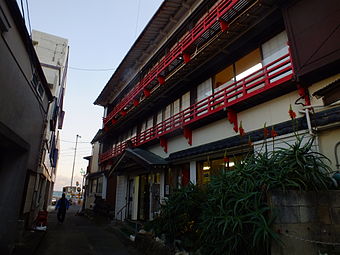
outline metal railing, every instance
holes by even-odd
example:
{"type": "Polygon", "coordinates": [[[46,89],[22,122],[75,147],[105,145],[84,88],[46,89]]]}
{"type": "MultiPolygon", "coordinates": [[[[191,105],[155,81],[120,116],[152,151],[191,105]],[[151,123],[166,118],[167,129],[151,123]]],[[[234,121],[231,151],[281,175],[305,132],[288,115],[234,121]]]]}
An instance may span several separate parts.
{"type": "Polygon", "coordinates": [[[117,217],[119,213],[120,215],[120,219],[122,222],[123,219],[122,214],[124,209],[127,208],[128,203],[126,203],[116,214],[117,217]]]}

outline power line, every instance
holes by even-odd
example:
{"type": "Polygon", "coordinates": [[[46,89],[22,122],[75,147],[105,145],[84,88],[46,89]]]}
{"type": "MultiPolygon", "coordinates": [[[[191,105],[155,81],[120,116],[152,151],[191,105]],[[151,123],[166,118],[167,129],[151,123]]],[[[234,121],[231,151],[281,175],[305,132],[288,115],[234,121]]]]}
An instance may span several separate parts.
{"type": "MultiPolygon", "coordinates": [[[[115,68],[87,68],[71,66],[67,66],[67,68],[74,70],[81,71],[91,71],[95,72],[106,71],[113,71],[117,69],[115,68]]],[[[63,54],[64,53],[63,51],[53,50],[39,45],[35,46],[45,50],[55,53],[63,54]]],[[[66,66],[60,65],[60,67],[62,67],[66,68],[66,66]]],[[[65,45],[63,44],[58,44],[58,43],[55,45],[65,45]]],[[[49,40],[47,41],[52,41],[50,40],[49,40]]]]}
{"type": "Polygon", "coordinates": [[[103,69],[99,68],[100,69],[83,68],[70,66],[67,67],[70,69],[81,71],[112,71],[116,69],[117,68],[101,68],[103,69]]]}
{"type": "MultiPolygon", "coordinates": [[[[76,143],[76,142],[67,140],[61,140],[59,141],[70,143],[76,143]]],[[[79,143],[92,143],[90,142],[78,142],[79,143]]]]}
{"type": "Polygon", "coordinates": [[[140,9],[140,4],[141,0],[138,0],[137,15],[136,21],[135,32],[135,37],[134,35],[135,39],[137,35],[137,30],[139,21],[140,9]]]}

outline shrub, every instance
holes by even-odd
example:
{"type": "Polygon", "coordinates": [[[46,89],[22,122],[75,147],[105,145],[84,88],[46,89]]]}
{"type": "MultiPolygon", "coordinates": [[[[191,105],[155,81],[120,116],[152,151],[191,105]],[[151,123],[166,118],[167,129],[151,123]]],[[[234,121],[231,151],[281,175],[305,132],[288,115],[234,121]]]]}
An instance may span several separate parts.
{"type": "Polygon", "coordinates": [[[313,140],[309,140],[306,144],[302,145],[302,138],[298,137],[296,143],[269,153],[262,153],[250,155],[242,162],[238,162],[233,170],[224,172],[214,177],[204,190],[192,184],[171,194],[161,209],[160,216],[151,223],[157,235],[165,234],[167,239],[171,243],[176,239],[181,240],[184,248],[188,251],[198,250],[202,254],[216,255],[227,254],[269,254],[271,241],[279,241],[279,236],[270,227],[276,217],[267,203],[267,191],[278,189],[283,190],[291,189],[310,190],[324,190],[328,188],[328,184],[330,169],[324,161],[328,159],[321,154],[312,151],[313,140]]]}
{"type": "Polygon", "coordinates": [[[289,189],[314,190],[327,189],[328,177],[330,169],[325,162],[326,157],[319,153],[311,151],[313,140],[309,140],[306,144],[302,146],[302,138],[297,138],[297,143],[270,153],[256,154],[247,157],[244,162],[237,163],[235,169],[221,174],[212,179],[208,186],[207,201],[203,209],[200,227],[202,247],[202,254],[264,254],[269,253],[271,240],[279,241],[279,236],[270,228],[275,216],[267,203],[267,192],[276,189],[284,190],[289,189]]]}
{"type": "Polygon", "coordinates": [[[202,209],[202,205],[206,200],[206,194],[198,186],[191,184],[175,191],[165,200],[165,204],[161,206],[161,211],[159,217],[158,217],[152,221],[149,227],[153,229],[156,235],[160,236],[164,233],[167,241],[172,244],[176,240],[180,240],[184,249],[190,251],[197,249],[199,240],[198,226],[198,222],[202,209]]]}

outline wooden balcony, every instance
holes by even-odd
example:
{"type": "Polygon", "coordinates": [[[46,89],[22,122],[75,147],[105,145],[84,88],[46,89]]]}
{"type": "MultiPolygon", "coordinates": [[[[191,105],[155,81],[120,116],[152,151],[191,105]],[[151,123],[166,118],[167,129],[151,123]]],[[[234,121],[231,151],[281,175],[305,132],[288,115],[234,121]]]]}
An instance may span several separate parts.
{"type": "MultiPolygon", "coordinates": [[[[273,94],[274,91],[286,91],[293,77],[294,72],[290,54],[288,53],[242,79],[231,84],[196,103],[156,125],[131,138],[130,140],[133,146],[137,147],[158,139],[162,142],[163,137],[178,133],[179,130],[188,128],[192,129],[196,124],[224,111],[243,109],[243,105],[248,104],[248,107],[258,104],[266,100],[268,93],[273,94]],[[262,96],[262,100],[256,100],[260,97],[262,96]]],[[[119,155],[127,148],[127,140],[117,145],[111,149],[100,155],[100,164],[119,155]]]]}

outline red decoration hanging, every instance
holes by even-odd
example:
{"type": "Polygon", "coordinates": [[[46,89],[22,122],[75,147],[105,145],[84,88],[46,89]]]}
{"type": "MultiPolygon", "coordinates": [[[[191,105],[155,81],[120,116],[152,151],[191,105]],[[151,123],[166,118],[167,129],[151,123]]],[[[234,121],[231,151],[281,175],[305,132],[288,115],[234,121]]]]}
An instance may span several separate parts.
{"type": "Polygon", "coordinates": [[[221,32],[224,32],[229,29],[229,24],[225,21],[222,19],[217,20],[219,21],[221,30],[223,31],[221,32]]]}
{"type": "Polygon", "coordinates": [[[162,85],[165,83],[165,77],[160,75],[157,77],[159,83],[162,85]]]}
{"type": "Polygon", "coordinates": [[[186,53],[183,53],[183,58],[185,63],[188,63],[189,62],[191,58],[190,54],[186,53]]]}
{"type": "Polygon", "coordinates": [[[234,124],[234,127],[233,128],[236,133],[238,132],[238,127],[237,114],[234,110],[230,109],[228,109],[228,119],[231,124],[234,124]]]}
{"type": "Polygon", "coordinates": [[[148,89],[144,89],[143,92],[145,96],[145,97],[149,97],[151,94],[149,90],[148,89]]]}
{"type": "Polygon", "coordinates": [[[308,91],[308,89],[304,87],[299,84],[297,85],[298,91],[299,96],[303,98],[305,101],[305,105],[310,105],[311,103],[310,104],[310,99],[308,91]]]}
{"type": "Polygon", "coordinates": [[[158,138],[160,139],[160,145],[163,149],[166,154],[168,150],[168,142],[166,138],[162,137],[158,138]]]}
{"type": "Polygon", "coordinates": [[[186,127],[184,127],[183,134],[185,138],[186,138],[189,145],[191,146],[192,144],[192,130],[190,128],[186,127]]]}

